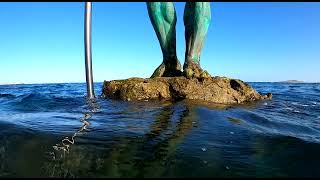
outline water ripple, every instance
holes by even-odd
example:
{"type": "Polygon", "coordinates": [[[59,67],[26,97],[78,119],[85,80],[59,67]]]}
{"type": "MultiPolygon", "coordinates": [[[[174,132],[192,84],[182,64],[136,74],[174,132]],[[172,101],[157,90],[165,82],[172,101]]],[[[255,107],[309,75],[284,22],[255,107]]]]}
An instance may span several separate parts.
{"type": "MultiPolygon", "coordinates": [[[[85,83],[75,83],[71,84],[48,84],[5,86],[0,86],[0,142],[0,176],[14,177],[18,175],[26,177],[149,177],[247,177],[320,176],[318,168],[320,145],[320,88],[318,84],[249,83],[262,93],[273,92],[273,100],[238,106],[225,106],[206,103],[197,103],[192,101],[170,102],[149,101],[145,102],[126,102],[98,97],[93,105],[89,106],[85,98],[86,88],[85,83]]],[[[100,90],[102,83],[96,83],[94,88],[100,90]]]]}

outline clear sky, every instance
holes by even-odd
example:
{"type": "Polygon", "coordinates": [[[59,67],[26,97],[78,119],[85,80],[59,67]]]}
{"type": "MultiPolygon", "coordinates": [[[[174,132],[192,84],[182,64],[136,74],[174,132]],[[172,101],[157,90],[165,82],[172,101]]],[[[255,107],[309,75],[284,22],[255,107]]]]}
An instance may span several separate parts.
{"type": "MultiPolygon", "coordinates": [[[[208,70],[211,75],[226,76],[241,79],[245,81],[278,81],[294,79],[312,82],[320,80],[320,3],[267,3],[231,3],[211,2],[212,19],[201,58],[202,68],[208,70]]],[[[31,83],[70,82],[85,82],[83,29],[84,23],[84,2],[74,2],[70,3],[58,2],[26,3],[16,2],[8,3],[0,2],[0,83],[16,82],[31,83]]],[[[104,2],[94,2],[92,16],[93,70],[94,82],[102,82],[103,80],[120,79],[132,77],[149,77],[157,66],[162,62],[162,56],[159,44],[147,13],[146,4],[142,2],[122,2],[116,3],[104,2]]],[[[178,57],[183,65],[185,47],[183,18],[184,2],[176,2],[177,22],[177,45],[178,57]]]]}

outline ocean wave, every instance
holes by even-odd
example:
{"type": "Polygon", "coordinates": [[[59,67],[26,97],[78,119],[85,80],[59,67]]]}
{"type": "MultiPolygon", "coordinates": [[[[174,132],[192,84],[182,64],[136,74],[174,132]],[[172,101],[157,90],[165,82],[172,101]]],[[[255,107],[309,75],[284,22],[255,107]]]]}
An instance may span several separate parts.
{"type": "Polygon", "coordinates": [[[83,105],[85,100],[85,98],[71,97],[67,97],[52,95],[36,93],[32,93],[30,94],[18,96],[15,100],[11,102],[11,107],[16,110],[25,111],[53,111],[59,109],[73,109],[83,105]]]}
{"type": "Polygon", "coordinates": [[[1,94],[0,92],[0,98],[3,97],[13,98],[17,96],[10,94],[1,94]]]}
{"type": "Polygon", "coordinates": [[[287,110],[293,111],[293,108],[292,108],[287,107],[283,109],[287,110]]]}
{"type": "Polygon", "coordinates": [[[307,107],[311,105],[316,105],[317,103],[313,102],[315,103],[311,102],[311,104],[302,103],[296,102],[291,102],[292,105],[297,106],[307,107]]]}
{"type": "MultiPolygon", "coordinates": [[[[262,114],[254,112],[248,112],[241,114],[241,118],[245,123],[247,127],[248,128],[253,131],[255,131],[259,133],[264,133],[278,135],[289,136],[318,143],[320,142],[318,141],[313,141],[314,139],[320,135],[320,129],[317,129],[313,127],[313,125],[307,122],[299,122],[292,120],[293,121],[288,121],[284,118],[275,117],[269,116],[268,117],[262,114]]],[[[292,111],[295,113],[300,113],[300,111],[294,110],[292,111]]]]}

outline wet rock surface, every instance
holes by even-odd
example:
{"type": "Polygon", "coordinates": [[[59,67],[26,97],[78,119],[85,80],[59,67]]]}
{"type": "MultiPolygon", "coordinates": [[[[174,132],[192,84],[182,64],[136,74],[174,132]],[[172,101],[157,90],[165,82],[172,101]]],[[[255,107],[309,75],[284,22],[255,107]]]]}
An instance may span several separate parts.
{"type": "Polygon", "coordinates": [[[272,99],[272,94],[262,95],[246,83],[240,80],[223,77],[213,77],[202,79],[193,78],[189,79],[182,76],[180,77],[159,77],[142,79],[144,78],[131,78],[123,80],[104,81],[103,88],[103,95],[107,98],[119,99],[127,101],[146,100],[174,100],[174,101],[186,99],[206,101],[215,103],[228,104],[237,104],[259,100],[268,99],[272,99]]]}

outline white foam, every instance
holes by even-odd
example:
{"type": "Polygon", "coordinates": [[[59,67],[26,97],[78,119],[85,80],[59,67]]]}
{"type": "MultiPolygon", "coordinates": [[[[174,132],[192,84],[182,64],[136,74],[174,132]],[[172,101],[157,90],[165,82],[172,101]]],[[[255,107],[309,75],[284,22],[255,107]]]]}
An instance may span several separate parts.
{"type": "Polygon", "coordinates": [[[294,109],[288,107],[284,108],[284,109],[292,111],[294,109]]]}

